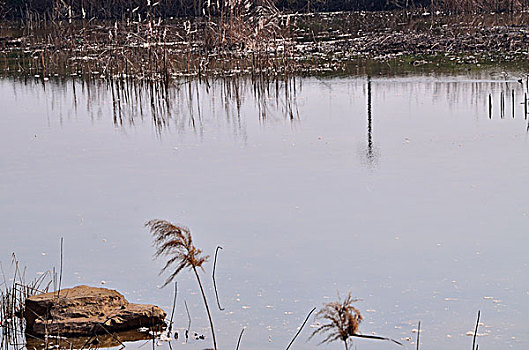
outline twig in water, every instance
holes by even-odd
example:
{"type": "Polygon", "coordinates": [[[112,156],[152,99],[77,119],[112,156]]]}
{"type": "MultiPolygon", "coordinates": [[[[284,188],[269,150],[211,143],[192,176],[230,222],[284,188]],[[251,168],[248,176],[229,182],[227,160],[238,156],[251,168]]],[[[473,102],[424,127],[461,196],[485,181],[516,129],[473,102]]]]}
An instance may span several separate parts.
{"type": "Polygon", "coordinates": [[[372,339],[383,340],[390,341],[401,346],[403,346],[403,344],[396,340],[391,338],[378,336],[368,335],[356,334],[352,334],[351,337],[356,337],[372,339]]]}
{"type": "Polygon", "coordinates": [[[479,324],[480,314],[480,310],[478,310],[476,325],[473,337],[472,350],[477,350],[476,347],[476,338],[479,324]]]}
{"type": "Polygon", "coordinates": [[[217,289],[216,284],[215,274],[216,268],[217,256],[219,249],[224,249],[220,246],[217,246],[215,253],[213,269],[212,276],[213,282],[216,298],[217,303],[219,308],[219,310],[223,311],[225,309],[223,308],[222,308],[220,303],[217,289]]]}
{"type": "Polygon", "coordinates": [[[317,308],[313,308],[308,314],[305,319],[301,326],[298,330],[297,332],[288,345],[286,349],[287,350],[289,349],[301,331],[305,325],[311,315],[316,309],[317,308]]]}
{"type": "Polygon", "coordinates": [[[242,336],[244,332],[245,328],[242,328],[241,332],[238,339],[236,350],[239,350],[239,346],[241,341],[242,336]]]}
{"type": "Polygon", "coordinates": [[[418,322],[417,337],[416,342],[417,346],[416,349],[419,350],[419,346],[420,334],[420,321],[418,322]]]}
{"type": "Polygon", "coordinates": [[[175,287],[174,292],[174,296],[172,308],[170,322],[168,329],[168,334],[170,335],[172,331],[173,320],[176,303],[177,297],[177,283],[176,281],[174,285],[175,287]]]}

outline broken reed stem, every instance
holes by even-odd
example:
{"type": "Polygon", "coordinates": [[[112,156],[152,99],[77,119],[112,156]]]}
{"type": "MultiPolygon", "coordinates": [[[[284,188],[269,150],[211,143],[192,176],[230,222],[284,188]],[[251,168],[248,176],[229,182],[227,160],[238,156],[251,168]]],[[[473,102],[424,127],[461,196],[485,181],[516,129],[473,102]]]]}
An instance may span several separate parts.
{"type": "Polygon", "coordinates": [[[297,337],[300,333],[303,328],[311,315],[316,309],[317,308],[313,308],[308,314],[305,319],[301,326],[298,330],[297,332],[286,348],[286,350],[288,350],[294,342],[297,337]]]}
{"type": "Polygon", "coordinates": [[[420,333],[420,324],[421,324],[419,320],[418,325],[417,335],[416,344],[416,349],[419,350],[420,333]]]}
{"type": "Polygon", "coordinates": [[[191,319],[189,311],[187,304],[187,303],[184,299],[184,303],[186,311],[188,318],[188,326],[185,332],[186,343],[187,343],[189,335],[189,333],[191,325],[191,319]]]}
{"type": "Polygon", "coordinates": [[[170,335],[172,331],[173,320],[176,303],[177,297],[177,290],[178,292],[177,286],[177,282],[175,282],[174,287],[175,285],[174,291],[174,295],[172,308],[170,321],[168,329],[168,334],[170,335]]]}
{"type": "Polygon", "coordinates": [[[472,350],[476,350],[475,344],[476,342],[477,333],[479,324],[480,316],[480,310],[478,310],[476,325],[473,337],[472,350]]]}
{"type": "Polygon", "coordinates": [[[236,350],[239,350],[239,346],[242,338],[242,336],[244,332],[245,328],[242,328],[242,329],[239,336],[236,348],[236,350]]]}
{"type": "Polygon", "coordinates": [[[213,268],[212,276],[214,289],[217,303],[218,306],[220,311],[222,311],[225,309],[221,307],[221,305],[219,299],[216,283],[215,274],[216,268],[217,256],[219,249],[224,249],[220,246],[217,246],[215,253],[213,268]]]}

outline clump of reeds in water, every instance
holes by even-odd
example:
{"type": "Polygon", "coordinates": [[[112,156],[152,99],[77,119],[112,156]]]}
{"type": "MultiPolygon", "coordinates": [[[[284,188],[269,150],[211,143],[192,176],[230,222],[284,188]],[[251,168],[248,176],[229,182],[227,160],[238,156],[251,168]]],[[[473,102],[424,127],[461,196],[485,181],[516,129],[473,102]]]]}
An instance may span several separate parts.
{"type": "Polygon", "coordinates": [[[29,296],[47,292],[53,281],[50,277],[50,273],[46,272],[31,282],[25,282],[25,269],[21,269],[15,255],[12,255],[13,275],[9,280],[2,269],[2,282],[0,282],[0,328],[1,332],[0,349],[7,349],[11,347],[19,348],[25,344],[24,324],[23,320],[25,301],[29,296]]]}

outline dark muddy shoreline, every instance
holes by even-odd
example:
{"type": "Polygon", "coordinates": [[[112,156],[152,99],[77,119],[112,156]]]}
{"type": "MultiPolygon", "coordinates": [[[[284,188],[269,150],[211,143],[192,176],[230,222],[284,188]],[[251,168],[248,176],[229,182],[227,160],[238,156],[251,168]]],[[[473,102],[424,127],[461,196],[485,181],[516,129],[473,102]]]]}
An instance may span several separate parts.
{"type": "Polygon", "coordinates": [[[392,12],[366,12],[287,15],[272,11],[265,13],[255,13],[233,19],[228,23],[211,20],[171,20],[151,19],[140,22],[126,21],[112,22],[79,21],[54,23],[39,27],[16,23],[3,23],[0,29],[0,75],[47,77],[77,75],[96,77],[126,76],[143,79],[162,80],[185,76],[210,76],[251,75],[266,76],[338,74],[385,74],[415,71],[459,71],[494,66],[507,66],[511,69],[524,70],[528,66],[529,22],[526,15],[498,14],[459,16],[426,13],[392,12]]]}

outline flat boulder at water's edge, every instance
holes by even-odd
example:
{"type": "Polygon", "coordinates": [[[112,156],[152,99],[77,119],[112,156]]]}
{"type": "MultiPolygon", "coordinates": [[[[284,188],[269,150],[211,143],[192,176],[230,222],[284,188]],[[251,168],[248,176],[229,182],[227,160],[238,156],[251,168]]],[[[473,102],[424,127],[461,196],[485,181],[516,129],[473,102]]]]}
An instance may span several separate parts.
{"type": "Polygon", "coordinates": [[[166,313],[159,307],[152,305],[134,304],[130,303],[117,291],[109,289],[84,286],[78,286],[70,289],[64,289],[59,292],[53,292],[32,296],[26,299],[25,305],[26,333],[34,335],[57,334],[68,336],[75,336],[111,333],[143,327],[164,326],[166,313]]]}

